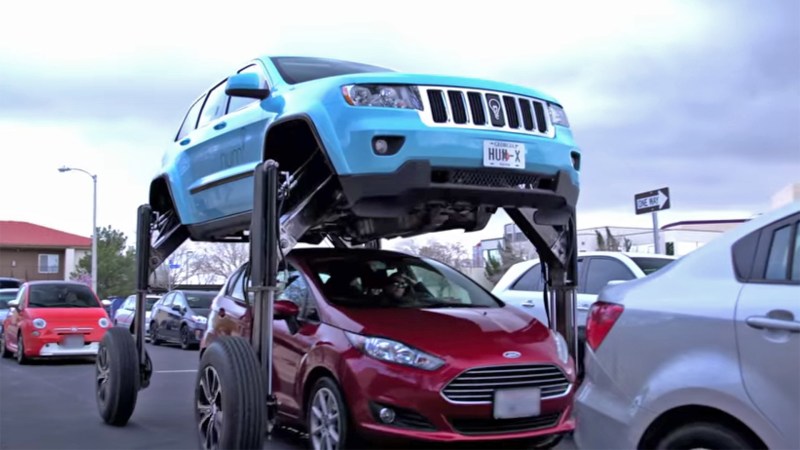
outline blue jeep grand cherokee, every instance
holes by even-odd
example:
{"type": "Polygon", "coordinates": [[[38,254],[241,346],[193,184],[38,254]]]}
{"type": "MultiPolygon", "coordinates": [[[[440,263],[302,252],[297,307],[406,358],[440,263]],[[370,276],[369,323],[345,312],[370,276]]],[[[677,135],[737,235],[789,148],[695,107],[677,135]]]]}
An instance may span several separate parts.
{"type": "Polygon", "coordinates": [[[322,207],[329,220],[309,231],[301,241],[317,243],[330,234],[345,236],[353,243],[458,228],[468,231],[481,230],[498,207],[574,207],[578,196],[580,152],[574,141],[564,110],[555,99],[533,89],[480,79],[398,73],[390,69],[346,61],[306,57],[263,57],[250,61],[200,95],[190,107],[172,143],[163,156],[161,169],[150,186],[150,203],[156,215],[156,241],[178,237],[204,241],[227,240],[249,228],[253,191],[253,170],[261,160],[274,159],[296,179],[284,211],[303,205],[325,188],[329,191],[322,207]]]}

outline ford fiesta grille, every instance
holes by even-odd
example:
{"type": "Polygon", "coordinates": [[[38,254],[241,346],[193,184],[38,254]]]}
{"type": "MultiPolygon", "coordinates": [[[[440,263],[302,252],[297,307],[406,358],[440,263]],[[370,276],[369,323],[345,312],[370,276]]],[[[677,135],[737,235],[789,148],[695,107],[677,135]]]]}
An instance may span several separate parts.
{"type": "Polygon", "coordinates": [[[559,368],[553,365],[509,365],[478,368],[468,370],[451,381],[442,391],[443,396],[452,402],[471,403],[489,403],[493,401],[495,391],[499,389],[537,387],[541,389],[541,399],[557,397],[563,395],[568,391],[570,384],[567,378],[559,368]]]}
{"type": "Polygon", "coordinates": [[[472,89],[431,86],[420,86],[423,104],[423,110],[419,112],[422,120],[429,126],[442,126],[481,129],[489,129],[550,137],[554,137],[554,129],[551,123],[546,102],[535,98],[500,92],[472,89]]]}

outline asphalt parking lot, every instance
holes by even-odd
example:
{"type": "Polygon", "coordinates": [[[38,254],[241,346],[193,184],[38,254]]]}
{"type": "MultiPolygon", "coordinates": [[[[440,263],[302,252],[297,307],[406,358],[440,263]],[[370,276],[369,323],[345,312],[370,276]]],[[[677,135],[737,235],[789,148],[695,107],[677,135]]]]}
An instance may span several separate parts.
{"type": "MultiPolygon", "coordinates": [[[[150,387],[140,392],[136,408],[128,426],[119,428],[105,425],[97,412],[93,388],[94,360],[60,361],[43,361],[20,367],[13,359],[0,359],[0,449],[78,449],[82,450],[99,449],[109,450],[124,449],[169,449],[184,450],[198,448],[194,430],[194,421],[192,409],[194,379],[198,360],[198,351],[184,351],[177,347],[147,345],[155,370],[150,387]]],[[[307,441],[297,433],[281,430],[263,448],[271,450],[307,449],[307,441]]],[[[557,448],[564,449],[574,448],[570,441],[565,441],[557,448]]]]}

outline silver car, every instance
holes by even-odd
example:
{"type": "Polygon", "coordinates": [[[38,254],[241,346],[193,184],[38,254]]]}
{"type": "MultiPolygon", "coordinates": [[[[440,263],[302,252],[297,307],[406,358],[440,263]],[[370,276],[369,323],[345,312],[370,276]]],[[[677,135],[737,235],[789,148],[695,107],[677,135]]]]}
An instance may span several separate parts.
{"type": "Polygon", "coordinates": [[[628,449],[637,448],[751,448],[800,449],[800,201],[745,223],[648,277],[605,287],[590,312],[586,332],[586,377],[576,395],[575,414],[577,422],[575,437],[578,448],[628,449]]]}
{"type": "MultiPolygon", "coordinates": [[[[113,320],[114,325],[127,328],[133,333],[133,322],[136,306],[136,295],[130,295],[116,311],[113,320]]],[[[145,327],[145,336],[147,340],[149,337],[149,331],[151,311],[153,306],[161,297],[157,295],[147,295],[145,303],[145,319],[144,323],[145,327]]]]}

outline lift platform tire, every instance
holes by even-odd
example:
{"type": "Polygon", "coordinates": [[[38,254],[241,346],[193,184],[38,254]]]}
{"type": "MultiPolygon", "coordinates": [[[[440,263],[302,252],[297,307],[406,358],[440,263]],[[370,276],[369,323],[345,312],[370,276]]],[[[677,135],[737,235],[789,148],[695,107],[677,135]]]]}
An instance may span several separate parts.
{"type": "Polygon", "coordinates": [[[133,337],[126,328],[108,328],[99,346],[95,366],[95,385],[97,404],[101,416],[107,424],[115,426],[126,426],[135,408],[138,393],[140,386],[140,366],[137,348],[133,337]]]}
{"type": "Polygon", "coordinates": [[[262,449],[267,427],[266,384],[258,358],[249,341],[239,336],[224,336],[219,338],[206,348],[201,358],[195,385],[195,417],[200,448],[207,449],[233,450],[262,449]]]}
{"type": "Polygon", "coordinates": [[[683,448],[732,449],[732,448],[745,449],[758,448],[758,446],[747,438],[736,431],[724,425],[710,422],[699,422],[688,424],[681,426],[666,434],[657,443],[654,448],[661,450],[683,448]]]}

